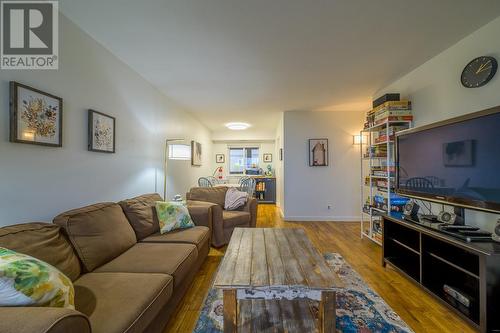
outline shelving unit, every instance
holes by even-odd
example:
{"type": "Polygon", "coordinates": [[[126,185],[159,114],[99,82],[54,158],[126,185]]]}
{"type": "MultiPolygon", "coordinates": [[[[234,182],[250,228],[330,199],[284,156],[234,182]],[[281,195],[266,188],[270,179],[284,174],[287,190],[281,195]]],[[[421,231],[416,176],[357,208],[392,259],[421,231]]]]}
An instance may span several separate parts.
{"type": "Polygon", "coordinates": [[[256,199],[260,203],[276,203],[276,179],[273,177],[254,177],[256,181],[255,194],[256,199]]]}
{"type": "Polygon", "coordinates": [[[394,268],[417,284],[482,332],[500,332],[500,318],[498,314],[500,303],[497,292],[500,287],[500,248],[495,242],[485,242],[469,243],[402,219],[402,214],[393,213],[389,215],[384,214],[382,218],[383,232],[382,265],[390,264],[394,268]],[[454,295],[446,288],[451,288],[461,296],[454,295]]]}
{"type": "Polygon", "coordinates": [[[395,102],[388,102],[377,108],[369,112],[367,119],[377,114],[387,114],[386,119],[373,120],[373,124],[369,123],[360,133],[361,138],[367,138],[366,143],[361,140],[360,158],[361,162],[361,238],[366,237],[380,245],[382,244],[382,236],[381,219],[380,215],[394,209],[393,201],[395,197],[394,191],[395,173],[395,135],[398,131],[411,128],[413,119],[411,115],[399,116],[392,116],[393,113],[411,112],[411,102],[407,101],[399,101],[395,102]],[[400,107],[406,103],[407,107],[400,107]],[[381,203],[379,198],[383,198],[381,203]]]}

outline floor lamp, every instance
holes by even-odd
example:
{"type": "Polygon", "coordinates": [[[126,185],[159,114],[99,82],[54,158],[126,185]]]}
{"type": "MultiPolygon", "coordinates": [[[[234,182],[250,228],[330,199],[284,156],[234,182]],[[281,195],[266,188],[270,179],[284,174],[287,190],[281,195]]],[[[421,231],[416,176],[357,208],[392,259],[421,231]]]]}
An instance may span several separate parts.
{"type": "Polygon", "coordinates": [[[177,139],[166,139],[165,141],[164,154],[164,197],[163,195],[164,201],[167,201],[167,165],[169,153],[168,149],[169,145],[169,143],[173,142],[184,141],[184,139],[180,139],[176,138],[177,139]]]}

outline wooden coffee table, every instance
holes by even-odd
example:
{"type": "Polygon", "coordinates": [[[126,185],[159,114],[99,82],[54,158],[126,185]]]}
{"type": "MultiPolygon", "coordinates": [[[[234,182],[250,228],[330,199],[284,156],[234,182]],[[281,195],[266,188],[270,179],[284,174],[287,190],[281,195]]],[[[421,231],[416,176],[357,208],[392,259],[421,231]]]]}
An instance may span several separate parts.
{"type": "Polygon", "coordinates": [[[224,332],[302,332],[313,332],[326,333],[335,332],[335,313],[336,291],[344,286],[338,277],[328,266],[323,257],[314,247],[302,229],[294,228],[236,228],[233,234],[215,279],[214,287],[223,290],[224,323],[224,332]],[[310,305],[309,300],[320,300],[319,307],[318,320],[315,319],[314,310],[310,305]]]}

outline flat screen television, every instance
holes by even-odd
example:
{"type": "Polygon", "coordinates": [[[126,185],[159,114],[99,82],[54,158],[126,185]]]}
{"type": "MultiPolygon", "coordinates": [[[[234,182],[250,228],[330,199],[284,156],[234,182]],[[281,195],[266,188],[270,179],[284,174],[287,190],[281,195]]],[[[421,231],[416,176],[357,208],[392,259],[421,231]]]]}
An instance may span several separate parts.
{"type": "Polygon", "coordinates": [[[396,136],[396,193],[404,196],[447,204],[457,207],[468,208],[498,213],[500,212],[500,106],[482,111],[444,121],[400,132],[396,136]]]}

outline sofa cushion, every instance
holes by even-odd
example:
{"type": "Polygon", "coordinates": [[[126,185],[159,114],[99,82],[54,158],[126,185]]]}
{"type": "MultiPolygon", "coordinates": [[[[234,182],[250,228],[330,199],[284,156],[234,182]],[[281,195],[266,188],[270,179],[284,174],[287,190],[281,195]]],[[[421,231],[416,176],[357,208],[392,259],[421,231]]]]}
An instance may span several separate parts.
{"type": "Polygon", "coordinates": [[[227,211],[225,210],[222,212],[223,216],[223,220],[224,228],[228,228],[243,225],[249,225],[251,216],[250,217],[250,213],[243,211],[227,211]]]}
{"type": "Polygon", "coordinates": [[[202,248],[205,242],[207,242],[210,237],[210,229],[207,227],[200,226],[196,226],[188,229],[174,231],[164,234],[156,233],[148,237],[144,238],[141,242],[150,243],[184,243],[196,245],[198,251],[202,248]]]}
{"type": "Polygon", "coordinates": [[[163,234],[176,230],[186,229],[194,227],[194,222],[192,220],[185,202],[171,202],[157,201],[155,205],[158,218],[160,226],[160,233],[163,234]]]}
{"type": "Polygon", "coordinates": [[[74,292],[73,285],[70,279],[63,274],[55,267],[31,256],[0,247],[0,306],[29,306],[52,307],[67,308],[74,309],[74,292]]]}
{"type": "Polygon", "coordinates": [[[155,194],[147,194],[121,201],[119,203],[123,210],[136,234],[137,239],[140,240],[158,231],[159,231],[159,225],[155,208],[155,202],[163,200],[159,194],[153,193],[155,194]]]}
{"type": "Polygon", "coordinates": [[[195,245],[190,244],[172,243],[138,243],[124,253],[108,263],[95,270],[95,272],[117,272],[140,273],[162,273],[174,276],[174,286],[178,286],[181,282],[188,274],[194,268],[198,253],[195,245]]]}
{"type": "Polygon", "coordinates": [[[0,228],[0,246],[34,257],[50,264],[58,269],[73,281],[77,279],[80,275],[81,269],[79,260],[70,243],[61,232],[61,228],[56,225],[48,223],[26,223],[0,228]]]}
{"type": "Polygon", "coordinates": [[[81,276],[75,283],[76,309],[89,317],[93,333],[122,333],[143,332],[154,319],[162,307],[166,305],[172,294],[173,288],[173,280],[171,276],[163,274],[116,273],[90,273],[81,276]]]}
{"type": "Polygon", "coordinates": [[[136,243],[136,236],[121,208],[117,203],[100,203],[97,204],[73,210],[60,214],[54,219],[54,223],[63,227],[73,245],[74,246],[86,272],[90,272],[123,253],[136,243]]]}
{"type": "Polygon", "coordinates": [[[207,188],[203,187],[196,187],[191,189],[188,195],[188,200],[200,201],[211,202],[220,205],[223,209],[225,201],[225,197],[228,187],[222,186],[218,186],[216,187],[207,188]]]}

